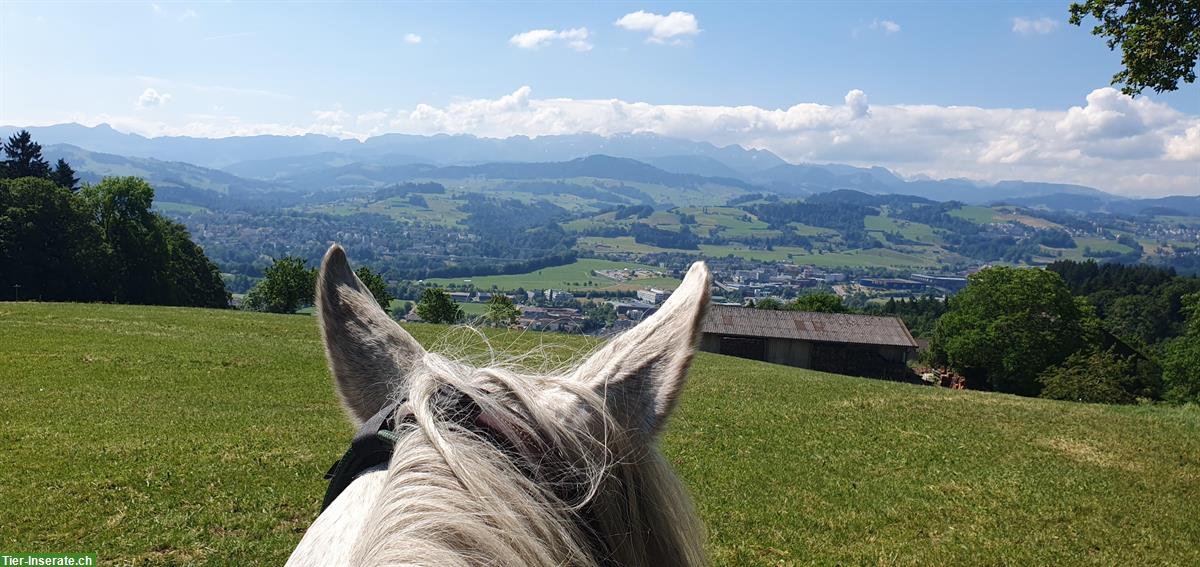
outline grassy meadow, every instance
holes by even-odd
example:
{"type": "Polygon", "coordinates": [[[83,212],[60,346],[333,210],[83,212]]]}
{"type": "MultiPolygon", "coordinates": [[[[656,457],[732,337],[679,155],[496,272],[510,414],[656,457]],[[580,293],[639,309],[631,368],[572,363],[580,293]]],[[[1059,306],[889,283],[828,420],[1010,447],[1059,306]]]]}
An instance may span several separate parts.
{"type": "Polygon", "coordinates": [[[602,291],[633,290],[651,286],[673,288],[680,284],[678,280],[667,278],[644,278],[621,282],[592,273],[598,270],[625,269],[660,270],[652,266],[628,262],[620,262],[589,258],[581,258],[570,264],[545,268],[523,274],[481,276],[466,278],[432,278],[426,281],[435,285],[462,284],[472,284],[479,290],[489,290],[495,287],[502,290],[514,290],[518,288],[529,290],[540,290],[549,288],[576,291],[602,291]]]}
{"type": "MultiPolygon", "coordinates": [[[[892,565],[1031,564],[1200,564],[1200,409],[1193,407],[1109,407],[937,389],[817,373],[701,353],[662,446],[690,489],[709,531],[709,551],[715,565],[870,564],[892,565]]],[[[96,551],[103,565],[281,564],[315,517],[325,488],[322,472],[342,453],[353,432],[335,402],[313,318],[197,309],[67,304],[0,303],[0,549],[12,551],[96,551]]],[[[589,347],[581,338],[535,333],[488,333],[497,348],[524,351],[541,344],[548,356],[562,359],[589,347]]],[[[410,330],[430,348],[472,352],[479,339],[469,332],[419,324],[410,330]]]]}

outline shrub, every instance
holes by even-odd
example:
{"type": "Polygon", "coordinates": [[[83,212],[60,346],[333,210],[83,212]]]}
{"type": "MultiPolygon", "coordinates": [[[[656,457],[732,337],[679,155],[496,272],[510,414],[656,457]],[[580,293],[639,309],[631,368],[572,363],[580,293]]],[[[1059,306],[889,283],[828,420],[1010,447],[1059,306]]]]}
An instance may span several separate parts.
{"type": "Polygon", "coordinates": [[[1081,402],[1116,404],[1128,404],[1136,402],[1138,397],[1152,397],[1157,389],[1157,381],[1147,365],[1140,364],[1135,356],[1124,357],[1109,351],[1094,351],[1073,353],[1062,363],[1046,370],[1038,377],[1043,387],[1040,397],[1081,402]]]}

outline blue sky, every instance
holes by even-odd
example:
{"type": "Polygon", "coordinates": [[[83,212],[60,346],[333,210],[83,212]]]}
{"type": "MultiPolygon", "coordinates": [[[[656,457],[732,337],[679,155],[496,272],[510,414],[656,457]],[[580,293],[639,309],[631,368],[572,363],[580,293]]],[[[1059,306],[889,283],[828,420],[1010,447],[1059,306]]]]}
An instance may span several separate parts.
{"type": "Polygon", "coordinates": [[[470,133],[490,136],[639,130],[771,149],[791,160],[878,163],[906,172],[993,178],[1020,176],[1085,183],[1107,182],[1110,190],[1132,193],[1200,192],[1200,120],[1200,91],[1197,86],[1131,101],[1104,90],[1120,61],[1098,37],[1066,23],[1067,2],[875,3],[378,3],[22,3],[9,1],[0,6],[0,123],[20,125],[105,122],[144,134],[219,135],[311,132],[360,137],[389,131],[470,133]],[[969,144],[972,151],[947,154],[938,144],[969,144]]]}

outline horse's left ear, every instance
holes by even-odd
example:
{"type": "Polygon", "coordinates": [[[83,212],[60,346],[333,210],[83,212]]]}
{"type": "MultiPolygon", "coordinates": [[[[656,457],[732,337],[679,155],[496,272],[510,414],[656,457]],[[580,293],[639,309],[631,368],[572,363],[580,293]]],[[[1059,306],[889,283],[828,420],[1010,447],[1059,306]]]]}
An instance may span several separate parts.
{"type": "Polygon", "coordinates": [[[335,243],[326,253],[316,283],[316,302],[319,324],[336,389],[343,406],[357,426],[378,412],[422,360],[425,350],[380,307],[372,294],[351,269],[343,249],[335,243]]]}
{"type": "Polygon", "coordinates": [[[690,268],[683,282],[657,312],[631,330],[612,340],[580,366],[574,373],[575,379],[589,385],[604,397],[608,411],[622,426],[651,436],[659,432],[674,407],[684,385],[709,301],[711,281],[709,270],[703,262],[696,262],[690,268]]]}

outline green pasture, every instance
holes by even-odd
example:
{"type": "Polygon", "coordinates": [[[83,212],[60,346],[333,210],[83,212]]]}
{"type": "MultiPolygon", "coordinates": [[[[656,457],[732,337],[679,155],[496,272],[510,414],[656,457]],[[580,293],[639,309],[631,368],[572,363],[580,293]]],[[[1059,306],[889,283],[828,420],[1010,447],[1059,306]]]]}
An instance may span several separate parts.
{"type": "MultiPolygon", "coordinates": [[[[1058,565],[1196,565],[1200,554],[1200,411],[1194,407],[1109,407],[915,386],[825,374],[701,353],[661,445],[695,499],[708,531],[708,550],[715,565],[1058,565]]],[[[313,318],[228,311],[105,305],[0,303],[0,382],[0,550],[96,552],[103,565],[273,565],[282,564],[316,516],[325,487],[322,473],[344,450],[353,432],[336,404],[313,318]]],[[[589,347],[577,337],[532,333],[488,333],[497,349],[523,352],[542,344],[541,352],[560,360],[589,347]]],[[[416,324],[408,328],[429,348],[478,353],[479,339],[472,333],[416,324]]]]}
{"type": "Polygon", "coordinates": [[[521,287],[527,290],[552,288],[576,291],[601,290],[636,289],[649,286],[674,288],[680,282],[669,278],[647,278],[621,282],[591,273],[596,270],[619,269],[627,268],[634,269],[659,270],[659,268],[634,263],[584,258],[571,264],[546,268],[523,274],[485,276],[465,278],[442,278],[425,280],[435,285],[464,284],[473,284],[477,289],[488,290],[494,287],[503,290],[514,290],[521,287]]]}

